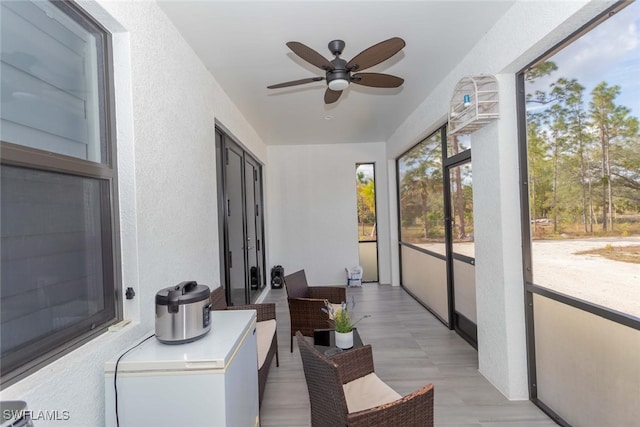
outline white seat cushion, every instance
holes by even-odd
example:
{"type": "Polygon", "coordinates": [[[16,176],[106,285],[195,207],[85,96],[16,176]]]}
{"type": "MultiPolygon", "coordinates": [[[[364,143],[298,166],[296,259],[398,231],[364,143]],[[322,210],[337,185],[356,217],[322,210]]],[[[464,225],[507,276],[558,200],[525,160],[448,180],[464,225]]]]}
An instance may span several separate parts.
{"type": "Polygon", "coordinates": [[[378,406],[383,404],[390,403],[403,397],[377,377],[376,373],[372,373],[345,384],[344,383],[343,388],[349,413],[352,413],[378,406]]]}
{"type": "Polygon", "coordinates": [[[269,319],[269,320],[257,322],[256,327],[257,354],[258,358],[258,369],[260,369],[264,363],[271,345],[273,337],[276,332],[276,319],[269,319]]]}

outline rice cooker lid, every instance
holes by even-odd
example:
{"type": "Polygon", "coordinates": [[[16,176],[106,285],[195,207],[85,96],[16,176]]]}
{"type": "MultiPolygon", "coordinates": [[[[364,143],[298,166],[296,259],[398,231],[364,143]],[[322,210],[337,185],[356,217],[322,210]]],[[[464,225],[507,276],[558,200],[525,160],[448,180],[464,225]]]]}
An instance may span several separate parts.
{"type": "Polygon", "coordinates": [[[210,296],[210,290],[208,286],[199,284],[195,281],[184,281],[177,285],[165,288],[157,292],[155,300],[157,305],[183,305],[197,302],[208,299],[210,296]]]}

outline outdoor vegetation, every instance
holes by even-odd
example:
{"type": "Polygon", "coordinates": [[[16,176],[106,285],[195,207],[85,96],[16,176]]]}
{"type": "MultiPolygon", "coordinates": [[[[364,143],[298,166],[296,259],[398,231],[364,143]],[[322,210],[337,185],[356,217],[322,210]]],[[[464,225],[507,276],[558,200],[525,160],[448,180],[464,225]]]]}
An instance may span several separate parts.
{"type": "Polygon", "coordinates": [[[375,182],[373,174],[373,164],[363,164],[357,166],[356,173],[357,209],[359,229],[359,240],[362,241],[376,240],[375,182]]]}
{"type": "Polygon", "coordinates": [[[440,131],[418,144],[399,159],[399,188],[400,206],[401,238],[402,242],[413,243],[436,242],[444,241],[444,213],[443,190],[442,149],[440,131]]]}
{"type": "MultiPolygon", "coordinates": [[[[401,240],[407,243],[426,243],[445,242],[445,199],[443,181],[443,167],[441,133],[437,131],[435,134],[418,144],[399,159],[401,240]]],[[[451,209],[453,220],[453,241],[469,241],[473,239],[473,215],[471,174],[470,163],[450,169],[451,209]]],[[[469,142],[467,137],[453,136],[449,138],[447,146],[448,155],[451,156],[469,148],[469,142]]]]}
{"type": "MultiPolygon", "coordinates": [[[[527,94],[527,130],[531,226],[533,239],[596,236],[621,236],[640,235],[640,150],[639,121],[627,106],[621,105],[617,101],[623,87],[603,81],[588,92],[578,79],[563,76],[557,78],[544,90],[539,89],[527,94]]],[[[526,85],[533,84],[539,78],[558,74],[558,66],[552,61],[546,61],[531,69],[526,75],[526,85]]]]}

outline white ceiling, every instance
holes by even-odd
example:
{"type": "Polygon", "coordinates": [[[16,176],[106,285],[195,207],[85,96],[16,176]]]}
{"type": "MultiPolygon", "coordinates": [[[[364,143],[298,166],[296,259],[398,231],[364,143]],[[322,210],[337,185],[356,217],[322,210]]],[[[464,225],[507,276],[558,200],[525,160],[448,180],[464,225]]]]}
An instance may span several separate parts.
{"type": "Polygon", "coordinates": [[[269,1],[211,1],[178,1],[158,0],[160,5],[218,82],[267,144],[299,144],[386,141],[389,137],[511,6],[515,1],[454,0],[444,1],[421,0],[407,1],[269,1]],[[341,58],[348,60],[375,43],[397,36],[406,40],[406,47],[392,58],[365,71],[393,74],[405,79],[403,86],[396,89],[371,88],[352,84],[335,104],[325,105],[323,99],[326,83],[322,81],[283,89],[266,89],[268,85],[315,76],[324,76],[324,72],[296,56],[285,44],[288,40],[301,42],[331,60],[332,56],[327,47],[330,40],[341,39],[347,43],[341,58]]]}

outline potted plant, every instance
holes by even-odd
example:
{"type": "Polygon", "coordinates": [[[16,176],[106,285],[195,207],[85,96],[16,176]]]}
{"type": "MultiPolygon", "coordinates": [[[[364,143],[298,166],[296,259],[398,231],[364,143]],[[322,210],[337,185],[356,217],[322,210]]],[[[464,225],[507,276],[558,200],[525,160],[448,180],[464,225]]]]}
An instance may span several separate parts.
{"type": "Polygon", "coordinates": [[[328,314],[330,320],[332,320],[335,332],[335,343],[337,347],[344,349],[353,348],[353,330],[356,324],[365,318],[371,317],[368,315],[364,315],[354,322],[350,310],[353,311],[356,304],[353,296],[350,303],[348,303],[343,301],[340,305],[330,303],[328,300],[324,300],[325,306],[322,311],[328,314]]]}

